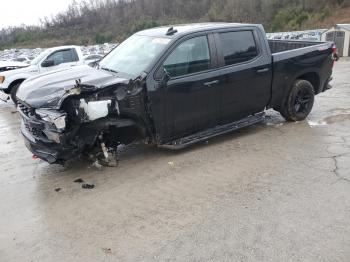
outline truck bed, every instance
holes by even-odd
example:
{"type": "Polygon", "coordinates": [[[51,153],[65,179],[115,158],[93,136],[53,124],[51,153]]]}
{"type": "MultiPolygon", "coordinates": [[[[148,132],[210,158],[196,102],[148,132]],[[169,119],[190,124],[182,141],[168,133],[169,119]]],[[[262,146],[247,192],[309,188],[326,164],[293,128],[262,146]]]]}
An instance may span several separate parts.
{"type": "Polygon", "coordinates": [[[323,44],[322,42],[316,42],[298,41],[278,40],[268,40],[269,46],[272,54],[298,49],[323,44]]]}
{"type": "Polygon", "coordinates": [[[332,49],[333,42],[320,42],[273,40],[268,40],[268,42],[272,56],[273,77],[272,84],[272,94],[271,103],[272,107],[276,107],[283,99],[286,95],[285,92],[292,83],[287,81],[290,79],[295,79],[301,76],[312,83],[315,89],[315,94],[323,92],[331,76],[333,64],[332,49]]]}

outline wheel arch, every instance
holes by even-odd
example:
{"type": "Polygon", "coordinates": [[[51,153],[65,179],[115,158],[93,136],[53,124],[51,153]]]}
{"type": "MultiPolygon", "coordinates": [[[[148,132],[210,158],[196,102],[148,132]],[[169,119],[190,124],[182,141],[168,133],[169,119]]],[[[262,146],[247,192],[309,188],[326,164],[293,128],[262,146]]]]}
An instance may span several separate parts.
{"type": "Polygon", "coordinates": [[[315,71],[304,71],[297,75],[293,76],[291,81],[289,81],[286,87],[281,95],[279,100],[276,100],[274,104],[270,107],[273,107],[276,111],[280,111],[281,109],[285,104],[289,94],[294,85],[297,80],[305,80],[309,82],[310,82],[313,87],[315,95],[319,94],[321,91],[321,79],[319,74],[315,71]]]}
{"type": "Polygon", "coordinates": [[[17,79],[11,82],[9,85],[8,89],[6,91],[7,94],[10,94],[12,89],[15,85],[20,84],[26,80],[25,78],[20,78],[22,79],[17,79]]]}
{"type": "Polygon", "coordinates": [[[293,83],[298,80],[305,80],[311,83],[313,87],[315,94],[316,95],[320,93],[320,77],[318,73],[314,72],[309,72],[304,74],[303,74],[295,78],[294,82],[293,83]]]}

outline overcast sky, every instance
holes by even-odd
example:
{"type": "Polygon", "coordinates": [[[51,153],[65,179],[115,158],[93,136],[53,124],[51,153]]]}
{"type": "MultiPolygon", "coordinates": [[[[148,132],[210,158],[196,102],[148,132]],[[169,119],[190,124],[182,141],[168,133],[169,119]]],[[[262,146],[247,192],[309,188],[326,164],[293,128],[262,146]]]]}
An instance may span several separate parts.
{"type": "MultiPolygon", "coordinates": [[[[0,7],[1,11],[0,16],[0,28],[19,25],[23,24],[30,25],[37,25],[39,22],[39,18],[42,18],[46,16],[50,17],[52,14],[56,14],[61,11],[65,10],[71,2],[71,0],[0,0],[0,7]]],[[[79,2],[79,0],[76,1],[79,2]]]]}

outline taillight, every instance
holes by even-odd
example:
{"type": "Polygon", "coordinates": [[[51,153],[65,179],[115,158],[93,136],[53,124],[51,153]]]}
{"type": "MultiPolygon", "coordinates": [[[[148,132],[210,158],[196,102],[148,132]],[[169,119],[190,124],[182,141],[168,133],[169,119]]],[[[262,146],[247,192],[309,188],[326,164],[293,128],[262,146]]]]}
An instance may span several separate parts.
{"type": "Polygon", "coordinates": [[[332,47],[332,52],[333,54],[337,54],[337,48],[335,44],[333,44],[332,47]]]}
{"type": "Polygon", "coordinates": [[[333,64],[334,67],[336,61],[340,60],[339,59],[339,57],[337,53],[337,48],[335,44],[333,42],[332,49],[333,64]]]}

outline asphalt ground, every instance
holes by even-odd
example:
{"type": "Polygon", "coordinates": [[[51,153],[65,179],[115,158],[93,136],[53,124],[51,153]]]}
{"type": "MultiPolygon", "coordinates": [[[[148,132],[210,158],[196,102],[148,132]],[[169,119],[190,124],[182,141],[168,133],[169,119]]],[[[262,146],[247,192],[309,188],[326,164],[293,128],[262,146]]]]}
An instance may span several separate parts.
{"type": "Polygon", "coordinates": [[[277,112],[269,111],[265,122],[178,152],[169,151],[146,146],[136,146],[128,149],[123,153],[118,167],[99,170],[84,161],[76,162],[67,168],[32,159],[32,155],[26,149],[19,131],[20,118],[11,105],[0,103],[0,261],[8,262],[29,261],[237,261],[315,261],[350,262],[350,61],[341,60],[335,67],[333,89],[317,97],[314,109],[306,121],[295,123],[286,123],[277,112]],[[96,187],[92,189],[82,189],[82,183],[75,183],[76,178],[96,187]]]}

